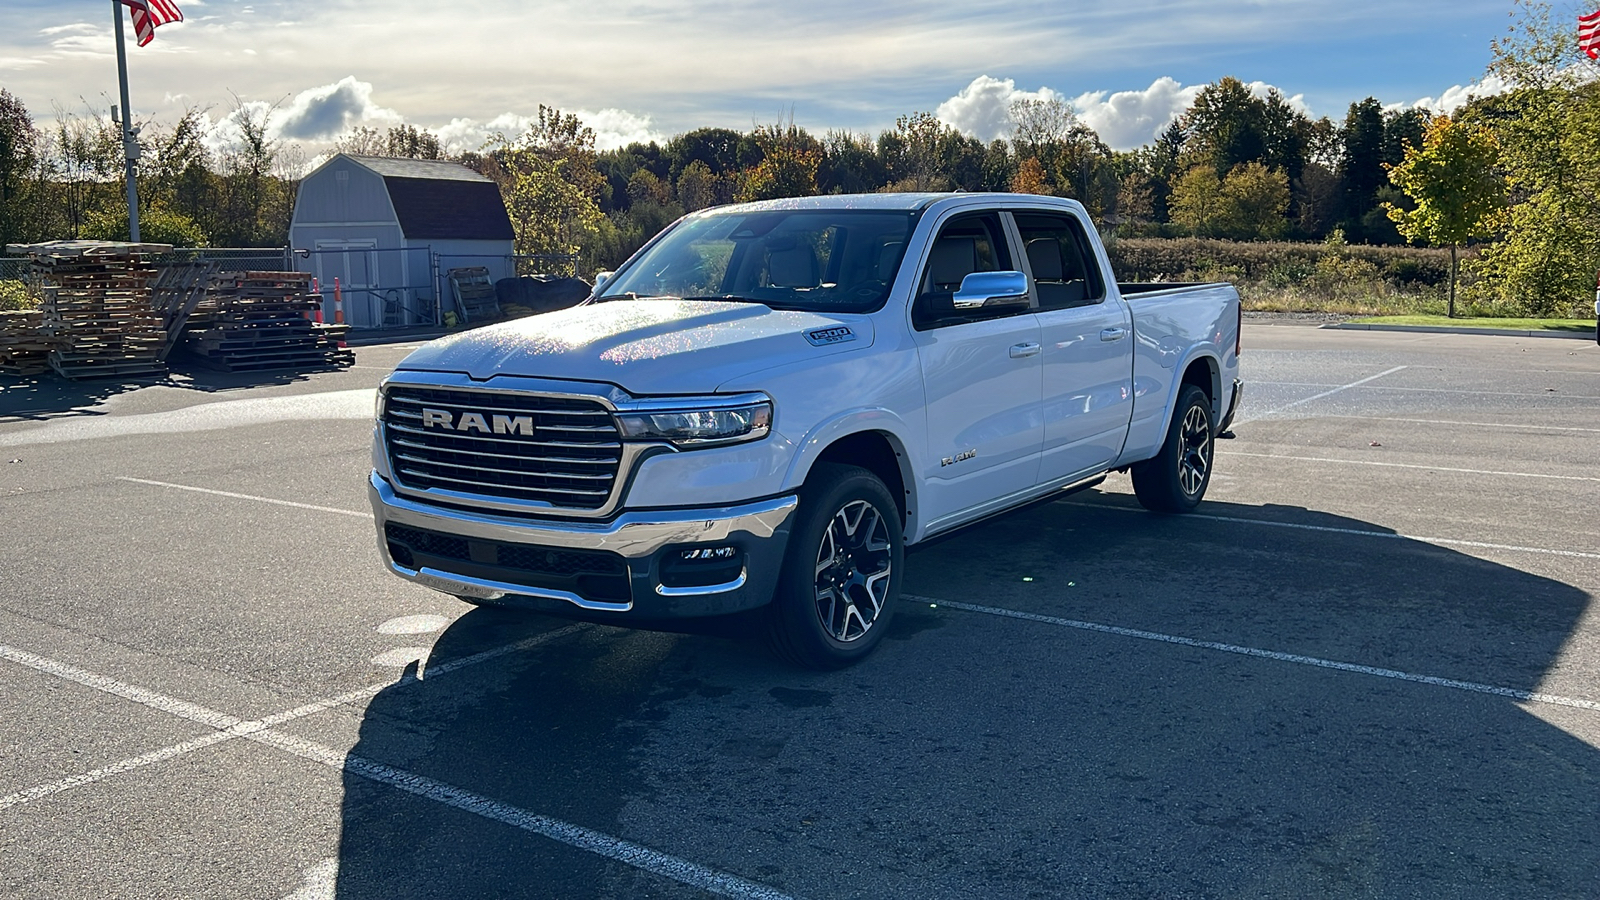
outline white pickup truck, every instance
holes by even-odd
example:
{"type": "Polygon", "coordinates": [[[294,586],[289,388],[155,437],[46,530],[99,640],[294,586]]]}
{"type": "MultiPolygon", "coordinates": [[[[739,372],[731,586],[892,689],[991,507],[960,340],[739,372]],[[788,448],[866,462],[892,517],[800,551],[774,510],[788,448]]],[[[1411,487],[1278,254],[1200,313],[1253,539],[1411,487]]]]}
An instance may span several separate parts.
{"type": "Polygon", "coordinates": [[[1239,403],[1239,296],[1229,285],[1116,284],[1085,209],[1074,201],[1028,195],[957,193],[811,197],[724,207],[691,214],[664,231],[601,283],[583,305],[456,335],[418,348],[382,383],[369,488],[384,562],[395,574],[472,602],[510,605],[619,625],[672,629],[735,614],[760,621],[780,654],[801,665],[825,669],[858,661],[880,641],[900,595],[905,547],[1040,498],[1096,484],[1112,470],[1130,470],[1138,499],[1151,510],[1182,513],[1200,502],[1212,473],[1214,436],[1226,430],[1239,403]]]}

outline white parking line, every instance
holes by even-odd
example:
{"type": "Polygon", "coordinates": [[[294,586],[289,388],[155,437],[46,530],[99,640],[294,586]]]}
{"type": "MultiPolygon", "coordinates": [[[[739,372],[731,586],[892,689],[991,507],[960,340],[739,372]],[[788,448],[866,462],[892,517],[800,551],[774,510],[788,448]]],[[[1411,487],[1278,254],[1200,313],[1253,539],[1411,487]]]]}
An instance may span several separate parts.
{"type": "Polygon", "coordinates": [[[125,476],[117,476],[118,480],[237,499],[250,500],[269,504],[371,519],[371,513],[307,504],[260,496],[204,488],[125,476]]]}
{"type": "Polygon", "coordinates": [[[1460,426],[1483,428],[1496,428],[1542,431],[1591,433],[1600,433],[1600,428],[1592,428],[1516,423],[1492,423],[1393,417],[1346,415],[1323,415],[1321,418],[1366,420],[1371,421],[1460,426]]]}
{"type": "MultiPolygon", "coordinates": [[[[1344,528],[1198,513],[1189,513],[1174,517],[1181,519],[1193,519],[1320,532],[1344,534],[1366,537],[1404,540],[1425,543],[1591,559],[1600,559],[1600,553],[1523,546],[1444,538],[1419,536],[1395,532],[1344,528]]],[[[1056,501],[1064,505],[1090,509],[1135,513],[1145,513],[1140,508],[1070,501],[1056,501]]]]}
{"type": "MultiPolygon", "coordinates": [[[[0,797],[0,810],[85,785],[308,716],[367,699],[395,686],[441,675],[567,636],[588,626],[573,625],[430,667],[423,661],[415,675],[407,675],[399,682],[377,683],[248,722],[226,717],[204,723],[221,730],[214,733],[120,761],[107,766],[0,797]]],[[[112,680],[26,652],[0,645],[0,658],[120,696],[192,721],[203,721],[202,717],[215,714],[203,708],[112,680]]]]}
{"type": "MultiPolygon", "coordinates": [[[[0,810],[236,738],[242,738],[486,818],[722,896],[755,900],[791,900],[788,895],[757,883],[591,829],[533,813],[423,776],[275,731],[269,727],[366,697],[393,685],[387,684],[366,687],[252,722],[0,644],[0,658],[110,694],[183,719],[218,728],[215,733],[84,774],[0,798],[0,810]]],[[[434,667],[434,676],[585,628],[576,625],[434,667]]]]}
{"type": "Polygon", "coordinates": [[[1371,460],[1358,460],[1331,458],[1293,456],[1228,450],[1223,450],[1219,455],[1277,459],[1296,461],[1413,469],[1481,475],[1600,482],[1600,477],[1561,475],[1553,474],[1471,469],[1419,464],[1409,464],[1371,460]]]}
{"type": "Polygon", "coordinates": [[[1248,416],[1235,422],[1235,426],[1275,415],[1292,408],[1337,394],[1350,389],[1358,387],[1408,368],[1406,365],[1401,365],[1362,379],[1327,390],[1317,394],[1261,413],[1253,416],[1248,416]]]}
{"type": "Polygon", "coordinates": [[[1521,701],[1555,705],[1600,712],[1600,702],[1578,698],[1406,672],[1276,651],[1062,618],[995,607],[909,595],[904,595],[910,600],[977,613],[1158,642],[1392,679],[1514,699],[1521,701]]]}
{"type": "Polygon", "coordinates": [[[293,736],[269,731],[250,737],[254,741],[337,770],[348,772],[457,809],[552,839],[558,842],[722,896],[755,900],[790,900],[789,895],[757,883],[594,830],[527,811],[427,777],[345,753],[293,736]]]}

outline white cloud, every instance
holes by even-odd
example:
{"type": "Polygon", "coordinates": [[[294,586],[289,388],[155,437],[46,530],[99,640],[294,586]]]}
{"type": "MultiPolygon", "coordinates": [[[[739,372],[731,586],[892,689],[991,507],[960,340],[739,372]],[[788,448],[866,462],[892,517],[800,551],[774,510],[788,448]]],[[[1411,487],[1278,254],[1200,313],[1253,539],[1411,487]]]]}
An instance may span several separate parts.
{"type": "Polygon", "coordinates": [[[68,24],[42,28],[39,33],[48,36],[53,36],[58,34],[73,33],[81,34],[86,33],[93,34],[102,31],[98,26],[88,23],[72,23],[68,24]]]}
{"type": "Polygon", "coordinates": [[[1094,129],[1108,146],[1122,151],[1148,144],[1174,119],[1186,111],[1203,86],[1199,85],[1184,86],[1171,77],[1161,76],[1145,89],[1114,92],[1099,91],[1085,93],[1074,99],[1073,104],[1083,121],[1094,129]]]}
{"type": "Polygon", "coordinates": [[[1509,86],[1497,76],[1489,75],[1480,81],[1469,85],[1455,85],[1447,89],[1438,97],[1425,97],[1410,103],[1399,103],[1386,105],[1384,109],[1399,111],[1415,108],[1426,109],[1437,114],[1452,114],[1474,99],[1498,95],[1509,90],[1509,86]]]}
{"type": "Polygon", "coordinates": [[[601,150],[616,149],[632,143],[664,143],[667,139],[666,135],[652,127],[651,117],[615,108],[606,108],[593,113],[583,110],[576,111],[577,117],[596,132],[596,147],[601,150]]]}
{"type": "MultiPolygon", "coordinates": [[[[1168,124],[1188,109],[1204,85],[1183,85],[1167,75],[1157,79],[1146,89],[1114,92],[1096,91],[1083,93],[1069,102],[1082,121],[1094,129],[1106,144],[1121,151],[1149,144],[1168,124]]],[[[1011,104],[1020,99],[1066,99],[1061,93],[1047,86],[1031,92],[1018,89],[1013,79],[998,79],[984,74],[937,107],[936,116],[959,131],[986,140],[1009,136],[1013,126],[1010,114],[1011,104]]],[[[1258,81],[1246,85],[1254,95],[1265,98],[1274,86],[1258,81]]],[[[1285,97],[1290,106],[1310,115],[1302,94],[1285,97]]]]}
{"type": "Polygon", "coordinates": [[[940,104],[934,114],[946,124],[959,131],[987,142],[999,138],[1009,138],[1014,125],[1010,112],[1012,104],[1019,100],[1066,100],[1061,94],[1047,87],[1031,92],[1017,89],[1014,79],[996,79],[985,74],[976,78],[956,95],[940,104]]]}
{"type": "MultiPolygon", "coordinates": [[[[569,111],[595,132],[597,150],[617,149],[632,143],[665,142],[668,136],[654,128],[650,117],[615,108],[608,108],[593,112],[581,109],[569,111]]],[[[434,130],[445,149],[453,153],[479,150],[487,140],[497,134],[503,134],[513,141],[528,130],[529,126],[537,121],[537,117],[505,112],[486,122],[468,118],[454,118],[447,125],[434,130]]]]}
{"type": "Polygon", "coordinates": [[[299,140],[329,140],[358,124],[373,122],[395,124],[403,119],[397,112],[377,105],[372,99],[372,83],[355,80],[355,76],[347,76],[338,82],[305,90],[296,95],[285,108],[278,110],[273,119],[275,133],[284,138],[299,140]]]}

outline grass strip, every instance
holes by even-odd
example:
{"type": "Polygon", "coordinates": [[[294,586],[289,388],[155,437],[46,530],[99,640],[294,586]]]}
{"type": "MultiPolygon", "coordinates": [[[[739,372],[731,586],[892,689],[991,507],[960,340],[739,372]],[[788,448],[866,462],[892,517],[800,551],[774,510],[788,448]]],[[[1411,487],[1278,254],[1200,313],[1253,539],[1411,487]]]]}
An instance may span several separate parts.
{"type": "Polygon", "coordinates": [[[1521,331],[1594,332],[1596,324],[1593,320],[1552,318],[1546,319],[1526,318],[1472,317],[1450,318],[1438,315],[1389,315],[1360,318],[1351,321],[1358,324],[1402,325],[1465,328],[1490,328],[1521,331]]]}

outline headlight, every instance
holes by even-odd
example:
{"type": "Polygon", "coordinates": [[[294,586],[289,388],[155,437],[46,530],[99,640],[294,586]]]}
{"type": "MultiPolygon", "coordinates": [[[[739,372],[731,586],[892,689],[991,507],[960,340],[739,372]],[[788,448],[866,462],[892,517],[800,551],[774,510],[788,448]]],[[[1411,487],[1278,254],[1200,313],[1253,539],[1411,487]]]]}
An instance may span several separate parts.
{"type": "Polygon", "coordinates": [[[656,402],[617,411],[616,418],[623,438],[629,440],[669,442],[684,449],[761,439],[769,433],[773,415],[772,401],[763,398],[752,402],[745,398],[734,398],[726,405],[717,398],[706,398],[706,403],[689,408],[688,404],[671,401],[672,407],[656,402]]]}

